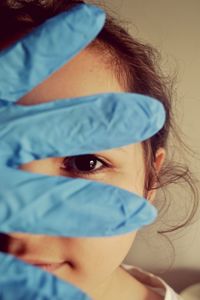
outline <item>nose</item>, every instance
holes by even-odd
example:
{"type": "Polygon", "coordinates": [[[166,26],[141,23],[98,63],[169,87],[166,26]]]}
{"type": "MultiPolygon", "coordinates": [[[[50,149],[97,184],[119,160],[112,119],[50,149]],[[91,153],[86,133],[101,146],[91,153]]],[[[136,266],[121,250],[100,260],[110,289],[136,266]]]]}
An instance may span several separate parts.
{"type": "Polygon", "coordinates": [[[8,252],[9,239],[9,235],[2,233],[0,233],[0,251],[3,252],[8,252]]]}
{"type": "Polygon", "coordinates": [[[0,233],[0,251],[6,253],[14,254],[15,255],[19,255],[23,253],[24,251],[24,247],[21,241],[12,237],[7,234],[3,233],[0,233]]]}

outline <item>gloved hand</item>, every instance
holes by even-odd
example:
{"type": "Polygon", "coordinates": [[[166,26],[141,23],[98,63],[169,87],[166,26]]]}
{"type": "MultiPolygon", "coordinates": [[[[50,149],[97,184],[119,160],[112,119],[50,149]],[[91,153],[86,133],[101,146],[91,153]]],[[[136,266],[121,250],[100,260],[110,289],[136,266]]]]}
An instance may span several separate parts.
{"type": "MultiPolygon", "coordinates": [[[[78,179],[29,173],[18,169],[19,165],[37,159],[51,157],[80,155],[122,146],[142,141],[152,136],[163,126],[165,118],[164,110],[161,103],[149,97],[136,94],[124,93],[118,93],[102,94],[73,99],[59,100],[32,106],[22,106],[14,103],[20,98],[68,61],[94,39],[103,26],[105,17],[102,11],[92,6],[84,4],[50,19],[33,32],[10,47],[0,53],[0,99],[0,172],[1,176],[0,185],[0,231],[5,233],[14,232],[26,232],[42,234],[79,237],[84,236],[112,236],[132,231],[152,222],[156,216],[156,209],[143,198],[135,194],[116,187],[84,179],[78,179]]],[[[1,253],[0,258],[0,299],[87,299],[87,295],[68,283],[58,280],[55,276],[20,261],[11,256],[1,253]]]]}

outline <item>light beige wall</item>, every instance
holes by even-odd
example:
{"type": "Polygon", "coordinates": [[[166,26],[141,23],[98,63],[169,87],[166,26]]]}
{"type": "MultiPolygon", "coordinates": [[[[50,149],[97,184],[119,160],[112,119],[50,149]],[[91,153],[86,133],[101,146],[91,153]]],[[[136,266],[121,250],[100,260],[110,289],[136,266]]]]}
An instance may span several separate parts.
{"type": "MultiPolygon", "coordinates": [[[[163,62],[162,66],[165,71],[171,71],[175,68],[178,72],[177,91],[179,101],[177,107],[176,118],[181,128],[185,133],[185,141],[191,145],[191,148],[199,153],[200,145],[200,0],[128,0],[111,0],[104,2],[117,12],[120,17],[131,22],[131,31],[132,35],[157,47],[163,54],[163,62]]],[[[171,239],[175,249],[175,260],[172,270],[166,271],[170,264],[173,254],[169,245],[165,239],[159,236],[156,232],[160,227],[165,222],[169,224],[175,224],[180,223],[182,217],[189,208],[189,194],[186,194],[183,186],[179,188],[173,188],[169,197],[171,201],[170,208],[167,213],[158,220],[155,225],[149,227],[141,231],[138,237],[126,259],[125,262],[140,266],[155,273],[159,274],[173,286],[178,291],[191,284],[196,282],[200,282],[200,222],[197,222],[193,225],[181,231],[167,236],[171,239]]],[[[200,161],[189,158],[189,163],[200,180],[200,161]]],[[[157,205],[160,205],[162,195],[158,193],[157,200],[157,205]]],[[[196,218],[200,218],[200,213],[196,218]]],[[[96,1],[101,3],[104,1],[96,1]]]]}

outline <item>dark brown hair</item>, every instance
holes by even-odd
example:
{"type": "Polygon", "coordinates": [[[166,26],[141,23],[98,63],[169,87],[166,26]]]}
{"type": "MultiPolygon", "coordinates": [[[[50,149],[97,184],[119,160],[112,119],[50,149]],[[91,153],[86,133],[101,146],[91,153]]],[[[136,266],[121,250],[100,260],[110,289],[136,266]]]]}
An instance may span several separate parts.
{"type": "MultiPolygon", "coordinates": [[[[106,24],[95,40],[88,47],[102,53],[106,59],[120,83],[127,92],[139,93],[151,96],[163,103],[166,111],[166,121],[164,127],[156,134],[151,138],[143,142],[146,170],[146,177],[144,191],[146,197],[149,190],[160,188],[172,183],[185,182],[191,191],[191,210],[189,216],[180,224],[159,232],[162,233],[170,232],[182,227],[190,223],[197,209],[198,203],[198,191],[189,168],[183,164],[174,161],[169,157],[168,148],[169,132],[174,138],[174,142],[179,145],[178,149],[189,149],[184,143],[181,138],[174,119],[174,115],[172,106],[173,90],[173,80],[168,77],[163,75],[159,66],[160,57],[159,52],[149,45],[142,43],[133,37],[112,17],[107,14],[106,24]],[[158,175],[155,169],[154,164],[156,153],[160,147],[164,147],[167,151],[167,157],[163,166],[158,175]]],[[[64,11],[83,1],[49,0],[1,0],[0,9],[0,49],[8,46],[15,40],[29,32],[47,19],[64,11]]]]}

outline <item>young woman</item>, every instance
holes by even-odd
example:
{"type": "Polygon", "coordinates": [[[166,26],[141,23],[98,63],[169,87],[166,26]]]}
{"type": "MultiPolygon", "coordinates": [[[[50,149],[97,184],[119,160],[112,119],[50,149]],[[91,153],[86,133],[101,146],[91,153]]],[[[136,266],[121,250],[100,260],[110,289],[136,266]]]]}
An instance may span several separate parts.
{"type": "MultiPolygon", "coordinates": [[[[169,131],[173,129],[173,124],[171,108],[171,94],[156,65],[156,51],[133,38],[112,18],[107,16],[106,24],[95,40],[69,62],[26,95],[19,100],[19,104],[26,105],[32,105],[64,98],[72,98],[100,93],[115,92],[130,92],[148,95],[160,100],[164,105],[167,116],[164,127],[151,138],[143,142],[84,156],[70,157],[57,157],[34,161],[20,166],[22,170],[43,174],[85,178],[117,186],[145,197],[148,201],[153,202],[155,197],[156,189],[171,182],[173,177],[189,179],[184,171],[178,174],[175,166],[170,169],[166,154],[166,150],[169,131]]],[[[53,237],[20,233],[9,234],[10,252],[26,262],[37,265],[58,277],[74,284],[90,295],[93,300],[129,300],[133,299],[144,300],[179,299],[178,295],[163,281],[158,277],[133,267],[130,271],[121,265],[131,246],[138,232],[133,232],[118,236],[106,238],[73,238],[53,237]],[[15,242],[23,244],[24,253],[20,255],[15,254],[15,242]],[[65,259],[71,260],[71,264],[58,264],[65,259]],[[47,265],[47,261],[52,263],[47,265]]],[[[4,13],[0,20],[4,26],[2,32],[1,49],[5,48],[49,18],[74,6],[78,1],[36,1],[4,1],[4,13]],[[9,27],[5,25],[9,23],[9,27]]]]}

